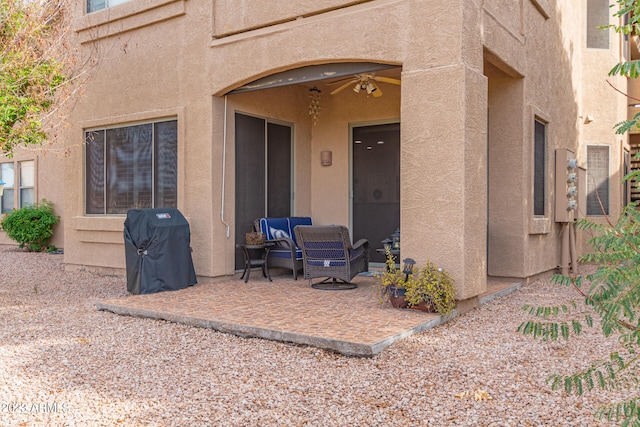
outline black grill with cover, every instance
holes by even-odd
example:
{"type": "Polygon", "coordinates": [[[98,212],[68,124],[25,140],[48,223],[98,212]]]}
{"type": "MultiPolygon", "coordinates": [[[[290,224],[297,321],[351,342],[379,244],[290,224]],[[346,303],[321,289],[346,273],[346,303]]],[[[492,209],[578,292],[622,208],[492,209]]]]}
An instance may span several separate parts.
{"type": "Polygon", "coordinates": [[[189,223],[177,208],[154,208],[152,209],[132,209],[128,211],[124,226],[124,232],[127,284],[127,290],[134,294],[149,294],[164,291],[182,289],[197,283],[191,252],[189,223]]]}

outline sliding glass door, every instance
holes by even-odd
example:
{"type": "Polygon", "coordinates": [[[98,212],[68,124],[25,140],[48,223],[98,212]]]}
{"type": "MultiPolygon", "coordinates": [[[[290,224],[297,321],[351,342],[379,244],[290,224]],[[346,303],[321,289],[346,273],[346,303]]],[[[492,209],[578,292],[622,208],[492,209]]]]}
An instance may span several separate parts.
{"type": "MultiPolygon", "coordinates": [[[[236,113],[235,118],[236,151],[235,156],[235,241],[243,244],[245,240],[245,233],[253,230],[253,221],[257,218],[268,216],[273,217],[283,217],[290,216],[292,212],[292,125],[272,122],[267,119],[236,113]]],[[[243,268],[243,255],[238,251],[236,255],[236,269],[243,268]]]]}
{"type": "Polygon", "coordinates": [[[352,128],[352,180],[353,192],[352,209],[353,237],[354,241],[364,238],[370,242],[370,261],[384,263],[384,254],[375,250],[383,247],[381,241],[390,237],[400,226],[400,123],[395,123],[356,127],[352,128]]]}

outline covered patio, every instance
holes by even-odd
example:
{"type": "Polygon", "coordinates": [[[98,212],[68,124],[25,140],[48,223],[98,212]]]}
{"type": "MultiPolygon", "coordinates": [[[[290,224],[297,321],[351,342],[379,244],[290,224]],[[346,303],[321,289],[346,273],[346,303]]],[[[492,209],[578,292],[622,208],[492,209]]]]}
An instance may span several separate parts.
{"type": "MultiPolygon", "coordinates": [[[[400,339],[441,324],[448,320],[438,315],[409,309],[403,310],[392,308],[389,303],[380,304],[375,293],[376,278],[370,274],[356,276],[352,282],[359,284],[356,289],[345,291],[324,291],[311,288],[305,279],[294,280],[290,274],[272,274],[273,281],[269,282],[256,271],[248,283],[241,280],[239,274],[180,290],[141,295],[131,295],[125,298],[105,300],[98,303],[96,308],[117,314],[158,319],[211,329],[248,338],[253,337],[316,347],[351,356],[373,356],[400,339]]],[[[487,292],[479,297],[480,304],[519,288],[521,283],[489,281],[487,292]]],[[[455,310],[451,317],[458,315],[455,310]]]]}

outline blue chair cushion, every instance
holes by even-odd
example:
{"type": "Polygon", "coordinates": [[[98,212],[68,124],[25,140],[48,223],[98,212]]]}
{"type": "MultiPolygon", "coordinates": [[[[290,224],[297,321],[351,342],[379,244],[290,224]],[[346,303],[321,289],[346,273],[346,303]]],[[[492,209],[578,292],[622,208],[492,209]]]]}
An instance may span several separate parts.
{"type": "MultiPolygon", "coordinates": [[[[269,253],[269,257],[278,258],[290,258],[291,256],[291,251],[289,250],[277,249],[271,249],[269,253]]],[[[296,249],[296,259],[302,259],[302,252],[300,249],[296,249]]]]}
{"type": "Polygon", "coordinates": [[[346,264],[344,260],[309,260],[307,264],[318,267],[342,267],[346,264]]]}
{"type": "Polygon", "coordinates": [[[298,247],[298,245],[296,239],[294,230],[296,226],[301,225],[312,225],[312,219],[309,217],[290,217],[289,219],[288,217],[289,227],[289,231],[290,237],[294,242],[298,247]]]}

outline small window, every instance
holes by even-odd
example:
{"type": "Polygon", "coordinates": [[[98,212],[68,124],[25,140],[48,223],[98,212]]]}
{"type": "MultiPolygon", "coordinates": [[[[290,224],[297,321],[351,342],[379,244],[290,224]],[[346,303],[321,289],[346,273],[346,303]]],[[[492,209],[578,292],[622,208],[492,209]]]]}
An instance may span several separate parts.
{"type": "Polygon", "coordinates": [[[609,49],[609,31],[598,28],[609,24],[609,15],[611,12],[609,5],[609,0],[587,0],[587,30],[586,28],[587,37],[586,44],[587,48],[602,49],[609,49]]]}
{"type": "Polygon", "coordinates": [[[28,205],[33,205],[35,202],[35,186],[34,161],[23,161],[19,163],[20,173],[19,177],[20,197],[20,206],[21,208],[28,205]]]}
{"type": "Polygon", "coordinates": [[[3,194],[0,198],[0,214],[9,213],[13,211],[14,207],[14,199],[15,195],[14,186],[14,163],[2,163],[0,166],[0,180],[4,181],[3,194]]]}
{"type": "MultiPolygon", "coordinates": [[[[631,201],[631,180],[625,180],[623,183],[623,206],[628,205],[631,201]]],[[[629,152],[625,150],[624,153],[624,177],[631,173],[631,156],[629,152]]]]}
{"type": "Polygon", "coordinates": [[[131,0],[87,0],[87,13],[89,13],[108,8],[130,1],[131,0]]]}
{"type": "Polygon", "coordinates": [[[124,127],[104,129],[96,129],[85,132],[86,214],[124,214],[131,208],[177,207],[177,120],[171,120],[124,127]]]}
{"type": "Polygon", "coordinates": [[[587,215],[596,216],[609,215],[609,146],[587,146],[587,215]]]}
{"type": "Polygon", "coordinates": [[[534,173],[533,198],[534,216],[546,216],[546,192],[545,188],[546,184],[546,124],[536,119],[534,127],[534,173]]]}

